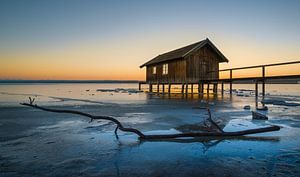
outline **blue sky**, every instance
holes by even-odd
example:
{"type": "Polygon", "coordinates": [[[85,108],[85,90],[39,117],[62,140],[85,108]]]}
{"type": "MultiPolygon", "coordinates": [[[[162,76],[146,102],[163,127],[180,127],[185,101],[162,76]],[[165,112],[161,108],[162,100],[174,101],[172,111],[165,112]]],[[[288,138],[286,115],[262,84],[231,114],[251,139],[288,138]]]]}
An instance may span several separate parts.
{"type": "MultiPolygon", "coordinates": [[[[300,1],[267,0],[253,1],[217,1],[195,1],[191,0],[183,1],[147,1],[143,0],[139,1],[89,0],[61,0],[57,1],[39,0],[0,0],[0,53],[0,60],[5,66],[13,68],[14,64],[8,61],[13,60],[20,62],[27,62],[20,54],[26,54],[39,59],[37,63],[45,57],[46,53],[56,53],[55,56],[75,50],[87,50],[91,53],[102,49],[106,51],[129,47],[128,52],[120,51],[126,61],[127,59],[137,73],[138,65],[162,52],[187,44],[209,37],[231,61],[229,66],[237,66],[242,64],[240,56],[249,55],[248,50],[256,61],[244,63],[248,64],[261,64],[258,58],[268,57],[268,62],[274,62],[289,58],[300,57],[299,50],[300,42],[300,1]],[[134,53],[134,48],[145,53],[138,55],[134,53]],[[259,53],[265,51],[271,53],[273,49],[276,54],[259,53]],[[20,53],[19,58],[16,54],[20,53]]],[[[99,58],[99,63],[103,62],[105,57],[113,59],[112,55],[94,52],[99,58]]],[[[38,67],[44,67],[49,58],[43,63],[38,67]]],[[[79,61],[84,59],[75,57],[74,61],[79,61]]],[[[53,59],[52,61],[58,62],[62,59],[53,59]]],[[[47,78],[51,78],[51,74],[47,74],[47,78]]],[[[5,78],[5,74],[0,75],[5,78]]]]}

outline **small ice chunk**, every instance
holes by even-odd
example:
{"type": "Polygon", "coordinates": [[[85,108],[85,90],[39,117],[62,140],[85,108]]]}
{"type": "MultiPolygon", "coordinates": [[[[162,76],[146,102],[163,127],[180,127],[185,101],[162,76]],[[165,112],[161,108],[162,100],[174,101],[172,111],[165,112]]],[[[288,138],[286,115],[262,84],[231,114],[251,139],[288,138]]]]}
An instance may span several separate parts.
{"type": "Polygon", "coordinates": [[[117,88],[115,89],[98,89],[95,91],[102,92],[107,92],[122,93],[128,93],[132,94],[135,93],[139,93],[143,92],[143,91],[135,89],[127,89],[121,88],[117,88]]]}
{"type": "Polygon", "coordinates": [[[249,110],[251,108],[250,105],[245,105],[244,108],[245,110],[249,110]]]}
{"type": "Polygon", "coordinates": [[[300,106],[300,105],[299,103],[284,101],[286,100],[278,100],[272,99],[269,99],[265,100],[260,101],[264,104],[271,104],[275,105],[290,106],[300,106]]]}
{"type": "Polygon", "coordinates": [[[261,120],[268,120],[268,117],[265,115],[258,112],[252,111],[252,119],[261,120]]]}
{"type": "Polygon", "coordinates": [[[264,107],[258,107],[255,109],[264,111],[268,110],[268,107],[267,106],[262,106],[264,107]]]}
{"type": "Polygon", "coordinates": [[[237,96],[244,96],[244,94],[242,93],[237,93],[237,96]]]}

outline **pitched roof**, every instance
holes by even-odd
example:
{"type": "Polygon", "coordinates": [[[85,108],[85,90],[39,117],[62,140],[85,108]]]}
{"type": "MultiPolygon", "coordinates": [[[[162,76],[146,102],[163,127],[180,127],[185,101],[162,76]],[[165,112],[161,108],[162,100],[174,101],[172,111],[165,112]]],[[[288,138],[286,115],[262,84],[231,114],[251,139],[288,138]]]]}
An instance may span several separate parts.
{"type": "Polygon", "coordinates": [[[181,48],[176,49],[166,53],[159,55],[156,57],[140,66],[140,68],[141,68],[148,65],[159,63],[176,59],[182,58],[189,54],[190,53],[201,48],[207,44],[211,46],[214,51],[220,56],[221,60],[221,62],[228,62],[228,60],[215,46],[208,38],[207,39],[197,42],[181,48]]]}

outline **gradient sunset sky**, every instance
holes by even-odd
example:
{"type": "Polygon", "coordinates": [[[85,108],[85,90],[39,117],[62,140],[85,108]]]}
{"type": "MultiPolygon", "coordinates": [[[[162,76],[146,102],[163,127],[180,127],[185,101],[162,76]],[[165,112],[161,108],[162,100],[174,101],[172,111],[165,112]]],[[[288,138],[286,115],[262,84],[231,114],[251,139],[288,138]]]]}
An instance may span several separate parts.
{"type": "MultiPolygon", "coordinates": [[[[231,62],[219,65],[224,68],[300,60],[300,0],[277,0],[237,1],[229,0],[203,1],[183,0],[179,1],[173,0],[153,0],[149,1],[141,0],[116,1],[111,0],[0,0],[0,79],[114,79],[130,79],[145,80],[145,69],[139,69],[140,65],[159,54],[208,38],[217,46],[231,62]]],[[[288,67],[289,71],[296,72],[300,70],[299,66],[288,67]]]]}

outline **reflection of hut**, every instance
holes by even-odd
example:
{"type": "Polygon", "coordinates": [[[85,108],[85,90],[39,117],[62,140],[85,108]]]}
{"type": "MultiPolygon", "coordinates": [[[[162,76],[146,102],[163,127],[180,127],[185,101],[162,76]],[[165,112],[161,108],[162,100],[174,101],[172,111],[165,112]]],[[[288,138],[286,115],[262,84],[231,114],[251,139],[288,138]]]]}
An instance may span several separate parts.
{"type": "Polygon", "coordinates": [[[175,83],[179,84],[190,83],[196,83],[202,80],[218,79],[219,77],[218,72],[208,72],[211,71],[219,71],[219,62],[228,62],[228,60],[215,46],[209,39],[206,39],[201,41],[178,49],[159,55],[156,57],[140,66],[139,68],[146,67],[146,82],[150,84],[170,84],[175,83]]]}

